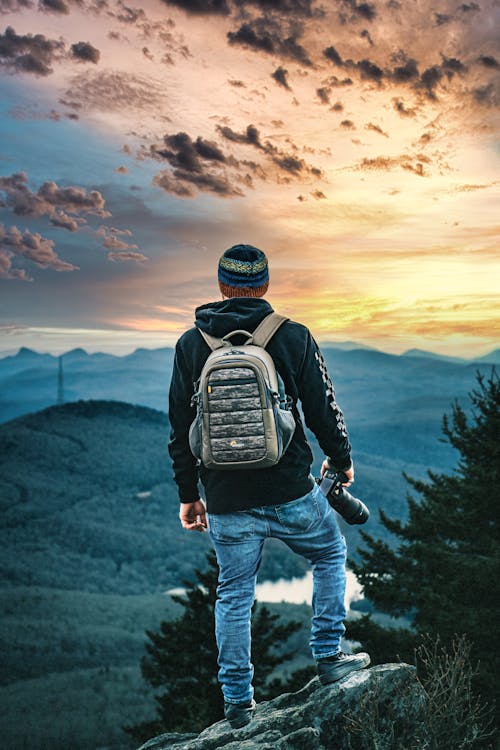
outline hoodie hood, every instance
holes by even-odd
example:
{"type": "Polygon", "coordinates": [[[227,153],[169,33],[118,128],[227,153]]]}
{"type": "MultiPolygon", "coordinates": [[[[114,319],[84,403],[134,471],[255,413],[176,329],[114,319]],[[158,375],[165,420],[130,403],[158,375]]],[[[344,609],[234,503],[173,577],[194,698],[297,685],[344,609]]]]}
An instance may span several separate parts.
{"type": "Polygon", "coordinates": [[[245,297],[235,297],[216,302],[208,303],[197,308],[195,312],[195,326],[213,336],[220,338],[234,330],[241,329],[252,333],[264,317],[273,312],[271,305],[265,300],[261,298],[245,297]]]}

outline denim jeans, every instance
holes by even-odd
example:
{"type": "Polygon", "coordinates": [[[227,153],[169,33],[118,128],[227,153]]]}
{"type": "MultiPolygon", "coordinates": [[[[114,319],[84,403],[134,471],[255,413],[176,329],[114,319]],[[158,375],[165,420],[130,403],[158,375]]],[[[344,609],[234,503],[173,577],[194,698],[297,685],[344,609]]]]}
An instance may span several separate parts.
{"type": "Polygon", "coordinates": [[[316,484],[306,496],[278,505],[255,507],[249,510],[217,515],[209,514],[209,527],[220,569],[215,612],[217,646],[219,651],[218,676],[225,700],[234,703],[245,702],[253,698],[250,625],[251,608],[254,601],[256,580],[265,539],[271,537],[280,538],[295,552],[305,557],[311,564],[313,572],[313,613],[310,643],[314,659],[332,656],[340,650],[340,641],[345,629],[343,623],[346,613],[344,600],[346,579],[345,567],[346,547],[344,538],[340,532],[334,512],[316,484]]]}

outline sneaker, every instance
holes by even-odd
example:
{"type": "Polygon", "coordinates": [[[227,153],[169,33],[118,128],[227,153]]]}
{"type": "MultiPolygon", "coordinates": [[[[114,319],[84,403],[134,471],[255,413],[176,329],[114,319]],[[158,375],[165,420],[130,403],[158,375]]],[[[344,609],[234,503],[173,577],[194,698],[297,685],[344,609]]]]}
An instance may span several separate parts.
{"type": "Polygon", "coordinates": [[[224,702],[224,713],[225,717],[233,729],[241,728],[247,725],[251,721],[252,715],[256,707],[256,702],[252,700],[248,702],[236,704],[232,703],[224,702]]]}
{"type": "Polygon", "coordinates": [[[317,661],[317,669],[320,682],[323,686],[337,681],[345,677],[354,671],[360,670],[370,664],[370,657],[367,653],[347,654],[341,651],[339,653],[331,657],[317,661]]]}

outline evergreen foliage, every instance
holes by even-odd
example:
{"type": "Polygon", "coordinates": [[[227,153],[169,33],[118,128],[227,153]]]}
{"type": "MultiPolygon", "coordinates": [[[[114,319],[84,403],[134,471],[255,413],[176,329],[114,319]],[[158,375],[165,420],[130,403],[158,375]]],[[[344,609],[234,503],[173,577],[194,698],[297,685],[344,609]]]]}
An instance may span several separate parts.
{"type": "MultiPolygon", "coordinates": [[[[150,641],[145,644],[147,655],[140,661],[143,678],[155,688],[160,688],[164,691],[156,696],[157,710],[156,720],[124,728],[131,735],[141,741],[161,732],[197,732],[223,718],[223,697],[217,679],[217,651],[214,622],[218,568],[214,550],[207,552],[208,567],[206,571],[195,570],[197,582],[187,583],[186,596],[172,597],[185,608],[182,617],[173,621],[162,621],[159,632],[145,631],[150,641]]],[[[264,605],[255,604],[252,613],[252,660],[255,667],[254,683],[256,700],[267,700],[296,687],[297,678],[304,680],[313,676],[309,667],[300,671],[300,675],[293,673],[286,682],[278,678],[269,679],[276,667],[293,658],[295,652],[285,652],[276,650],[303,626],[300,621],[280,622],[279,614],[274,614],[264,605]]]]}
{"type": "Polygon", "coordinates": [[[474,688],[486,698],[498,700],[498,607],[500,600],[500,580],[498,574],[500,560],[498,490],[500,483],[500,384],[494,368],[488,380],[477,373],[477,386],[470,394],[472,412],[468,415],[458,402],[454,403],[451,419],[443,417],[443,431],[446,440],[458,451],[459,457],[455,472],[449,475],[428,471],[428,481],[416,480],[406,476],[406,480],[421,497],[420,501],[408,496],[408,522],[391,519],[381,510],[383,526],[400,541],[396,548],[362,531],[366,547],[360,550],[360,563],[352,565],[367,597],[379,612],[405,620],[388,629],[369,614],[348,624],[348,637],[358,641],[370,652],[375,663],[393,660],[396,656],[411,662],[419,632],[439,638],[444,646],[451,645],[456,634],[465,635],[472,647],[471,658],[480,662],[474,688]]]}

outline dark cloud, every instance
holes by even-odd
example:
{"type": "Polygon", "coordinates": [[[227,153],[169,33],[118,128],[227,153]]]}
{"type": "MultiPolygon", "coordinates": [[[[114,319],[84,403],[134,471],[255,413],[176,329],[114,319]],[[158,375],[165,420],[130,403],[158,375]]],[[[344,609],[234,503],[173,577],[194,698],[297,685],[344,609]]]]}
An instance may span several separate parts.
{"type": "Polygon", "coordinates": [[[370,22],[376,17],[377,13],[375,6],[371,3],[364,2],[358,3],[354,0],[341,0],[341,7],[346,10],[339,11],[339,19],[342,24],[345,24],[351,22],[355,23],[361,19],[370,22]]]}
{"type": "Polygon", "coordinates": [[[344,109],[344,105],[339,101],[336,102],[336,103],[332,105],[331,110],[337,112],[342,112],[344,109]]]}
{"type": "Polygon", "coordinates": [[[227,38],[230,44],[243,46],[247,48],[266,53],[280,56],[287,59],[291,59],[305,66],[313,66],[306,49],[298,42],[302,34],[304,28],[296,22],[286,24],[280,20],[266,16],[253,19],[242,24],[236,32],[228,31],[227,38]]]}
{"type": "Polygon", "coordinates": [[[500,103],[500,96],[491,82],[483,87],[479,87],[473,90],[473,94],[474,98],[478,104],[490,107],[497,107],[500,103]]]}
{"type": "Polygon", "coordinates": [[[406,171],[409,171],[419,176],[427,176],[424,166],[430,163],[429,157],[419,154],[416,156],[403,155],[396,157],[390,157],[380,156],[373,158],[363,158],[357,168],[364,171],[391,171],[396,168],[401,168],[406,171]]]}
{"type": "Polygon", "coordinates": [[[17,35],[14,29],[9,26],[3,35],[0,35],[0,65],[8,69],[12,72],[25,72],[40,76],[46,76],[53,72],[51,65],[63,55],[65,46],[62,40],[49,39],[42,34],[17,35]]]}
{"type": "Polygon", "coordinates": [[[367,59],[363,59],[356,64],[360,72],[362,79],[367,80],[371,80],[380,83],[384,75],[383,70],[378,66],[374,63],[367,59]]]}
{"type": "Polygon", "coordinates": [[[258,129],[253,125],[249,125],[243,133],[238,133],[227,126],[218,126],[218,132],[227,140],[234,143],[244,144],[252,146],[262,152],[271,159],[272,162],[282,170],[296,177],[300,173],[309,174],[319,177],[323,176],[321,170],[306,164],[304,160],[298,158],[293,154],[288,154],[280,150],[268,141],[262,141],[258,129]]]}
{"type": "Polygon", "coordinates": [[[69,8],[67,4],[62,0],[39,0],[38,6],[41,11],[51,12],[63,14],[69,14],[69,8]]]}
{"type": "MultiPolygon", "coordinates": [[[[13,173],[10,177],[0,177],[0,193],[4,194],[6,205],[17,215],[38,217],[44,215],[48,215],[55,226],[62,227],[74,231],[74,226],[70,221],[71,217],[67,217],[68,213],[76,215],[85,214],[95,215],[103,217],[111,215],[104,209],[105,201],[100,192],[96,190],[87,191],[83,188],[74,186],[66,187],[58,187],[55,182],[44,182],[35,194],[27,186],[28,179],[25,172],[13,173]]],[[[83,223],[84,219],[79,219],[76,223],[83,223]]]]}
{"type": "Polygon", "coordinates": [[[495,57],[487,55],[483,55],[478,58],[478,62],[482,64],[485,68],[496,68],[500,67],[499,63],[495,57]]]}
{"type": "Polygon", "coordinates": [[[426,69],[422,74],[419,81],[418,86],[424,89],[430,99],[436,99],[435,88],[441,80],[443,76],[443,72],[439,66],[434,65],[426,69]]]}
{"type": "Polygon", "coordinates": [[[33,262],[40,267],[45,268],[50,268],[56,271],[69,271],[78,270],[78,267],[61,259],[54,250],[54,241],[43,238],[40,234],[31,232],[27,229],[22,232],[15,226],[11,226],[8,230],[0,223],[0,250],[6,251],[16,256],[22,257],[33,262]]]}
{"type": "Polygon", "coordinates": [[[81,41],[71,45],[71,54],[76,59],[83,62],[89,62],[97,64],[100,58],[100,51],[88,42],[81,41]]]}
{"type": "Polygon", "coordinates": [[[164,135],[164,146],[153,146],[150,153],[156,158],[167,160],[173,169],[173,173],[167,172],[162,172],[154,178],[154,183],[166,191],[182,197],[194,197],[193,186],[201,191],[212,192],[222,197],[243,196],[240,189],[230,184],[229,180],[225,172],[227,166],[238,167],[238,162],[231,157],[226,157],[217,144],[199,137],[194,142],[187,133],[180,132],[176,135],[164,135]]]}
{"type": "Polygon", "coordinates": [[[464,13],[480,11],[480,7],[478,3],[474,2],[470,2],[472,3],[464,3],[459,6],[459,10],[464,13]]]}
{"type": "Polygon", "coordinates": [[[383,131],[383,129],[379,126],[370,122],[364,127],[368,130],[370,130],[379,134],[386,137],[389,137],[387,132],[383,131]]]}
{"type": "Polygon", "coordinates": [[[393,106],[396,111],[403,117],[416,117],[416,110],[411,108],[407,108],[403,101],[398,97],[392,99],[393,106]]]}
{"type": "Polygon", "coordinates": [[[415,59],[411,58],[405,60],[404,64],[395,67],[392,72],[392,79],[398,83],[407,83],[418,79],[419,75],[418,65],[415,59]]]}
{"type": "Polygon", "coordinates": [[[437,26],[445,25],[446,24],[453,20],[453,16],[448,14],[436,12],[434,14],[435,21],[437,26]]]}
{"type": "Polygon", "coordinates": [[[341,57],[334,46],[330,46],[323,50],[323,55],[329,60],[335,64],[339,66],[343,66],[343,61],[341,57]]]}
{"type": "Polygon", "coordinates": [[[442,60],[441,69],[447,76],[450,80],[455,74],[464,74],[467,69],[465,65],[457,58],[448,58],[442,54],[442,60]]]}
{"type": "Polygon", "coordinates": [[[341,121],[340,126],[345,129],[349,130],[353,130],[355,129],[355,125],[353,121],[348,119],[344,119],[346,120],[341,121]]]}
{"type": "Polygon", "coordinates": [[[235,5],[241,7],[246,8],[250,5],[258,8],[263,12],[270,12],[274,11],[283,14],[291,14],[297,18],[323,17],[324,11],[320,8],[314,8],[314,0],[233,0],[235,5]]]}
{"type": "Polygon", "coordinates": [[[334,46],[330,46],[323,50],[323,54],[329,61],[338,66],[351,70],[357,70],[363,80],[372,80],[379,84],[380,84],[384,76],[384,71],[377,65],[373,62],[367,59],[363,59],[357,62],[350,60],[343,60],[337,50],[334,46]]]}
{"type": "Polygon", "coordinates": [[[348,86],[353,85],[353,80],[349,77],[340,80],[337,76],[333,76],[328,79],[328,85],[334,88],[339,88],[348,86]]]}
{"type": "Polygon", "coordinates": [[[243,81],[239,80],[231,79],[232,80],[228,80],[228,84],[236,88],[244,88],[247,86],[246,85],[243,81]]]}
{"type": "Polygon", "coordinates": [[[317,200],[321,200],[326,199],[326,195],[321,191],[320,190],[316,190],[311,193],[312,197],[316,199],[317,200]]]}
{"type": "Polygon", "coordinates": [[[374,43],[369,31],[365,29],[360,32],[360,37],[366,39],[370,45],[370,46],[374,46],[374,43]]]}
{"type": "Polygon", "coordinates": [[[330,99],[331,89],[328,87],[321,87],[315,90],[318,97],[323,104],[328,104],[330,103],[330,99]]]}
{"type": "Polygon", "coordinates": [[[223,15],[228,15],[231,11],[229,3],[225,0],[162,0],[167,5],[179,8],[190,14],[197,15],[208,15],[212,14],[223,15]]]}
{"type": "Polygon", "coordinates": [[[115,16],[117,20],[123,23],[135,24],[139,21],[144,21],[146,18],[146,14],[142,8],[132,8],[126,5],[122,0],[118,0],[117,5],[118,11],[115,16]]]}
{"type": "Polygon", "coordinates": [[[288,70],[280,66],[270,75],[279,85],[290,91],[290,87],[287,78],[288,74],[288,70]]]}

